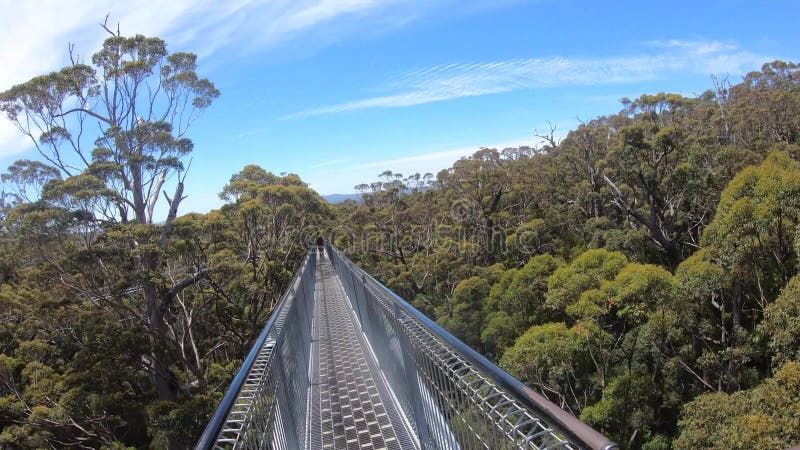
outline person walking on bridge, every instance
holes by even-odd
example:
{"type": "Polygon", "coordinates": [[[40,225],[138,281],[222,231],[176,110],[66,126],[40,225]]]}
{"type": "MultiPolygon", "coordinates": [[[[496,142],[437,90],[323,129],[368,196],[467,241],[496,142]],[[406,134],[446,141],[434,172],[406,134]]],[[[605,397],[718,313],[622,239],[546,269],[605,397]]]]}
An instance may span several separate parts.
{"type": "Polygon", "coordinates": [[[320,254],[320,255],[324,255],[324,240],[322,236],[319,236],[316,241],[316,243],[317,249],[320,254]]]}

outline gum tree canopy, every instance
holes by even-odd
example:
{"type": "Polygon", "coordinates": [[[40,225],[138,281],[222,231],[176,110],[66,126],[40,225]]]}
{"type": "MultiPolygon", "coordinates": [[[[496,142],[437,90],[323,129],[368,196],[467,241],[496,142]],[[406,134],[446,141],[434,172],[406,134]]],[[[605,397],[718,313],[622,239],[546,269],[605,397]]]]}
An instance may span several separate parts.
{"type": "MultiPolygon", "coordinates": [[[[70,50],[71,64],[56,72],[37,77],[0,94],[0,109],[32,142],[41,155],[67,178],[77,178],[70,185],[62,186],[61,192],[68,195],[75,194],[68,186],[95,186],[100,197],[94,205],[103,218],[124,223],[132,219],[141,224],[152,223],[154,210],[165,182],[170,175],[183,169],[181,161],[192,150],[193,144],[185,135],[200,112],[209,106],[220,93],[211,82],[196,74],[196,55],[189,53],[168,53],[164,40],[141,36],[125,37],[116,32],[104,42],[101,50],[92,56],[91,65],[81,63],[70,50]]],[[[170,219],[174,218],[182,197],[183,184],[178,182],[173,197],[166,196],[170,219]]]]}
{"type": "Polygon", "coordinates": [[[70,64],[56,72],[36,77],[0,94],[0,109],[31,141],[46,162],[19,161],[3,177],[4,182],[24,186],[33,184],[41,193],[41,199],[14,197],[11,204],[34,210],[59,211],[63,213],[44,217],[67,217],[73,234],[97,229],[113,230],[113,239],[86,239],[77,244],[81,260],[95,262],[77,272],[59,265],[61,281],[79,295],[104,309],[116,309],[123,318],[134,314],[149,336],[151,356],[143,363],[151,373],[159,399],[174,399],[181,388],[171,372],[164,341],[170,328],[165,317],[176,295],[204,278],[208,272],[208,267],[188,265],[168,269],[165,259],[179,205],[183,198],[184,160],[194,147],[187,135],[188,128],[219,94],[214,84],[196,74],[196,55],[189,53],[169,53],[164,40],[140,36],[127,37],[102,26],[110,35],[88,65],[81,61],[70,48],[70,64]],[[167,217],[153,218],[163,192],[167,217]],[[170,179],[174,184],[171,198],[165,188],[170,179]],[[158,221],[164,226],[150,226],[158,221]]]}

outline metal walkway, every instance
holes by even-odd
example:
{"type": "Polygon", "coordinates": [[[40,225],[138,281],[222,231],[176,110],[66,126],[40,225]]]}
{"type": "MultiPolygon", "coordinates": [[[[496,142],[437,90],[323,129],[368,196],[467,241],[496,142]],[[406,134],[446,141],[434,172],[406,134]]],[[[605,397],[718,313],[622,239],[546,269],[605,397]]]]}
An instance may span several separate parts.
{"type": "Polygon", "coordinates": [[[312,376],[307,449],[410,449],[416,447],[407,427],[407,423],[395,405],[393,396],[382,378],[371,350],[363,337],[359,325],[341,284],[327,257],[318,259],[315,291],[314,338],[312,345],[312,376]]]}
{"type": "Polygon", "coordinates": [[[288,290],[282,297],[198,442],[195,449],[308,449],[313,450],[428,449],[613,450],[616,444],[529,388],[448,333],[332,247],[310,249],[288,290]]]}

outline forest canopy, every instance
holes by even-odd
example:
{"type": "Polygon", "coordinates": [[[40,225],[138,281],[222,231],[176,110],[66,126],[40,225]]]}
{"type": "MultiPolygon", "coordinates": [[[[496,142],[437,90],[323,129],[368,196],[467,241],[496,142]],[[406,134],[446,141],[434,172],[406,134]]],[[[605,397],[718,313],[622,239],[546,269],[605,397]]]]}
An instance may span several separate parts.
{"type": "Polygon", "coordinates": [[[404,175],[387,171],[357,186],[362,200],[330,205],[296,175],[276,175],[254,163],[233,174],[220,194],[226,205],[206,214],[179,214],[190,152],[189,126],[221,93],[197,72],[195,55],[169,52],[163,40],[112,33],[87,65],[76,62],[0,93],[0,109],[34,143],[40,158],[15,162],[3,174],[0,243],[0,445],[19,447],[186,448],[198,437],[313,240],[321,233],[369,272],[457,336],[527,384],[629,449],[780,448],[800,443],[797,394],[800,376],[800,277],[800,66],[790,62],[773,61],[735,83],[717,82],[696,98],[661,92],[623,100],[621,111],[591,120],[537,148],[480,149],[437,174],[404,175]]]}

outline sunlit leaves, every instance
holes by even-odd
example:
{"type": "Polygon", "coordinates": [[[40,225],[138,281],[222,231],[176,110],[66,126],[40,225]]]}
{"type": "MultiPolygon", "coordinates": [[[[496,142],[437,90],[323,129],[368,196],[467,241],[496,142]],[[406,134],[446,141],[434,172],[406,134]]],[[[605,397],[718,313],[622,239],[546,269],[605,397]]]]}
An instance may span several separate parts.
{"type": "Polygon", "coordinates": [[[576,302],[585,291],[599,288],[604,280],[612,279],[627,262],[627,258],[622,253],[616,252],[610,252],[604,249],[588,250],[579,256],[569,265],[558,269],[548,281],[547,303],[549,307],[559,310],[563,310],[569,305],[576,302]]]}
{"type": "Polygon", "coordinates": [[[488,312],[486,323],[481,339],[491,354],[498,355],[531,325],[544,323],[558,316],[554,312],[546,307],[547,280],[562,263],[548,254],[532,257],[522,268],[506,270],[491,289],[488,300],[484,307],[488,312]]]}
{"type": "Polygon", "coordinates": [[[56,180],[60,180],[61,176],[59,172],[56,168],[38,161],[26,160],[19,160],[14,162],[0,178],[3,182],[16,187],[16,192],[12,194],[16,204],[35,201],[41,194],[42,189],[50,182],[56,180]]]}
{"type": "Polygon", "coordinates": [[[764,383],[755,388],[730,394],[720,393],[702,395],[684,407],[684,413],[680,422],[681,428],[680,436],[674,443],[675,449],[738,449],[767,448],[788,448],[800,441],[800,362],[791,362],[782,366],[772,378],[766,379],[764,383]]]}
{"type": "MultiPolygon", "coordinates": [[[[15,86],[4,92],[0,93],[0,111],[4,112],[12,122],[22,119],[21,115],[28,113],[50,118],[59,113],[64,103],[69,97],[82,95],[86,92],[92,92],[93,87],[96,82],[94,69],[87,65],[77,64],[63,68],[59,71],[36,77],[25,83],[15,86]]],[[[52,134],[46,129],[43,136],[52,134]]]]}
{"type": "Polygon", "coordinates": [[[480,345],[480,332],[483,327],[484,316],[483,305],[489,294],[490,284],[482,278],[475,276],[459,283],[454,290],[452,298],[438,311],[439,323],[460,339],[469,345],[476,347],[480,345]]]}
{"type": "Polygon", "coordinates": [[[564,407],[580,405],[581,400],[574,398],[575,392],[582,392],[586,380],[581,376],[586,373],[587,356],[583,349],[583,340],[576,330],[568,328],[562,323],[549,323],[531,327],[505,352],[500,360],[500,366],[511,374],[526,383],[534,386],[564,407]]]}
{"type": "Polygon", "coordinates": [[[773,362],[774,366],[778,367],[789,361],[800,361],[800,276],[795,276],[783,289],[777,300],[765,309],[763,322],[759,325],[758,330],[767,338],[770,350],[774,353],[773,362]]]}
{"type": "Polygon", "coordinates": [[[796,225],[800,219],[800,164],[790,158],[784,153],[772,153],[761,165],[748,167],[738,174],[724,191],[720,201],[715,219],[706,232],[704,241],[719,248],[721,261],[728,267],[735,270],[754,265],[772,264],[767,260],[777,260],[779,270],[786,271],[792,267],[794,256],[790,252],[796,225]]]}
{"type": "MultiPolygon", "coordinates": [[[[137,35],[130,37],[115,35],[105,40],[101,49],[92,58],[92,66],[74,63],[56,72],[35,78],[0,94],[0,108],[19,129],[30,138],[41,155],[67,178],[91,173],[103,181],[108,192],[100,192],[89,210],[105,221],[128,222],[131,211],[139,223],[152,223],[155,206],[159,201],[166,180],[171,173],[183,170],[182,158],[193,150],[193,144],[185,135],[198,113],[208,107],[220,92],[206,79],[200,79],[196,72],[196,56],[188,53],[168,53],[164,40],[137,35]]],[[[182,199],[182,187],[179,182],[169,206],[174,211],[182,199]]]]}

